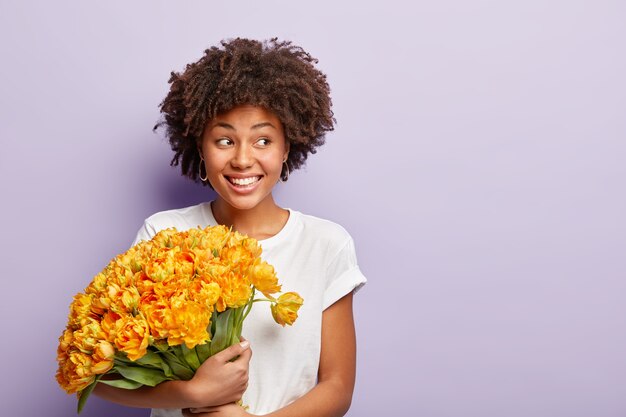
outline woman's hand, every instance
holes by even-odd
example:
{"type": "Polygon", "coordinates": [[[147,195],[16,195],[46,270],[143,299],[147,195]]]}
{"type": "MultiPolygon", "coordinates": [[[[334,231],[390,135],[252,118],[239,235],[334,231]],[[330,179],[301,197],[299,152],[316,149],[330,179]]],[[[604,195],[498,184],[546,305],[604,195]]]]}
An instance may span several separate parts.
{"type": "Polygon", "coordinates": [[[248,417],[253,415],[246,412],[244,408],[234,403],[231,403],[220,406],[212,407],[206,407],[187,409],[182,410],[185,417],[248,417]]]}
{"type": "Polygon", "coordinates": [[[248,385],[248,376],[249,362],[252,354],[248,340],[244,340],[240,343],[232,346],[210,357],[203,363],[189,382],[190,398],[192,407],[205,407],[233,403],[241,399],[248,385]]]}
{"type": "Polygon", "coordinates": [[[180,408],[214,406],[238,401],[242,396],[247,386],[248,378],[248,366],[252,353],[246,340],[230,347],[206,360],[200,367],[192,379],[187,381],[180,380],[166,381],[154,387],[143,386],[135,390],[122,389],[99,383],[95,387],[94,393],[102,398],[125,406],[145,408],[180,408]],[[237,357],[232,363],[228,361],[237,357]]]}

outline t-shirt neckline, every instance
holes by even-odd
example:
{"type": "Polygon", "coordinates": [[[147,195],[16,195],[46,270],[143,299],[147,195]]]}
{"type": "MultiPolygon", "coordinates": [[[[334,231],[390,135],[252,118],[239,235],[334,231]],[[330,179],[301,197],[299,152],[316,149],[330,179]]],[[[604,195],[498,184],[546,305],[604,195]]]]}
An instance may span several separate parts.
{"type": "MultiPolygon", "coordinates": [[[[295,224],[298,212],[289,208],[283,208],[289,211],[289,216],[287,221],[279,231],[274,235],[268,238],[264,239],[258,241],[263,247],[272,246],[283,240],[288,236],[295,224]]],[[[202,203],[203,207],[203,212],[208,224],[216,225],[220,224],[216,220],[213,214],[211,206],[212,201],[202,203]]]]}

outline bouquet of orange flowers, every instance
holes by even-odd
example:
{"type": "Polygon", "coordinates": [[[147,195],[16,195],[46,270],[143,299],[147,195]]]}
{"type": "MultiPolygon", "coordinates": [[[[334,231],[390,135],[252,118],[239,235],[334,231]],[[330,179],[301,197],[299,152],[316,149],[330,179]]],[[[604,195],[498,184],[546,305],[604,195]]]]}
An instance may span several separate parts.
{"type": "Polygon", "coordinates": [[[174,228],[161,231],[149,241],[142,241],[114,259],[96,276],[83,293],[77,294],[70,306],[68,325],[59,339],[57,381],[66,392],[78,394],[78,413],[82,410],[87,398],[98,382],[121,388],[134,389],[144,385],[153,386],[167,380],[189,380],[208,357],[240,341],[243,322],[255,301],[269,301],[274,320],[281,325],[292,325],[304,300],[296,293],[288,292],[276,297],[281,290],[274,268],[260,257],[262,250],[257,241],[223,226],[179,232],[174,228]],[[254,298],[258,290],[265,298],[254,298]],[[110,378],[101,378],[108,374],[115,374],[110,378]]]}

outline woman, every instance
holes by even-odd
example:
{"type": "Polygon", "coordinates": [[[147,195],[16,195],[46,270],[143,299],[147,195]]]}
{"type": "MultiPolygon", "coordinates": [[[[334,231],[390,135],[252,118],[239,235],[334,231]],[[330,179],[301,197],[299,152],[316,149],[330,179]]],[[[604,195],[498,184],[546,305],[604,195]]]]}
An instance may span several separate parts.
{"type": "Polygon", "coordinates": [[[223,224],[259,240],[263,250],[263,258],[275,267],[284,287],[303,295],[304,304],[293,327],[279,328],[265,311],[253,310],[243,327],[246,340],[206,360],[191,381],[168,381],[155,387],[129,391],[98,384],[96,394],[124,405],[153,408],[152,416],[178,416],[211,417],[259,415],[311,417],[343,416],[350,406],[355,376],[355,338],[352,311],[352,293],[366,282],[357,265],[353,242],[349,234],[338,224],[277,206],[271,194],[278,181],[287,181],[290,171],[301,167],[309,154],[324,143],[325,133],[333,129],[334,121],[326,76],[313,66],[317,61],[299,47],[275,40],[261,42],[239,38],[208,49],[199,61],[188,65],[183,73],[172,73],[170,92],[161,104],[165,129],[175,155],[171,165],[181,165],[182,174],[212,187],[218,195],[214,201],[185,208],[157,213],[146,220],[135,241],[150,238],[161,229],[175,227],[179,230],[223,224]],[[235,404],[242,396],[247,410],[235,404]]]}

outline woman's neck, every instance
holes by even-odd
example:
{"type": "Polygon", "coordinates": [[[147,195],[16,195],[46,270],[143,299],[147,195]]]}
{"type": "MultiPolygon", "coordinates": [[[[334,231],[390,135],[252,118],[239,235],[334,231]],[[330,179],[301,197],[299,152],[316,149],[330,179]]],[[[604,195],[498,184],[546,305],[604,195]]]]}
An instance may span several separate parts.
{"type": "Polygon", "coordinates": [[[211,207],[213,215],[218,224],[222,224],[258,240],[266,239],[275,235],[283,228],[289,217],[289,211],[284,209],[276,205],[271,194],[252,209],[239,209],[234,207],[229,204],[219,196],[212,202],[211,207]]]}

